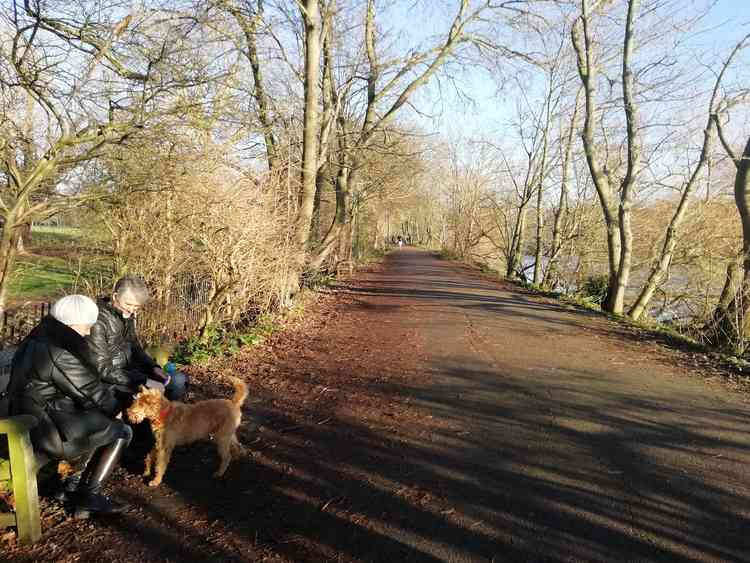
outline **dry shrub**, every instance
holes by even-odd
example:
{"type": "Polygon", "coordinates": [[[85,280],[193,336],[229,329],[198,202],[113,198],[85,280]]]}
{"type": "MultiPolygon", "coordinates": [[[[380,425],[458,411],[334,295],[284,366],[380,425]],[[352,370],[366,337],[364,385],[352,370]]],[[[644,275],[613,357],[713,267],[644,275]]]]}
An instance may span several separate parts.
{"type": "Polygon", "coordinates": [[[162,340],[195,331],[202,333],[211,325],[238,322],[249,313],[256,314],[280,303],[290,270],[292,251],[288,215],[277,203],[277,187],[268,180],[242,172],[239,166],[224,155],[224,147],[207,144],[187,150],[174,144],[161,150],[139,151],[117,160],[112,169],[117,179],[117,193],[113,204],[101,214],[115,260],[116,274],[139,274],[148,281],[156,296],[141,322],[141,330],[162,340]]]}

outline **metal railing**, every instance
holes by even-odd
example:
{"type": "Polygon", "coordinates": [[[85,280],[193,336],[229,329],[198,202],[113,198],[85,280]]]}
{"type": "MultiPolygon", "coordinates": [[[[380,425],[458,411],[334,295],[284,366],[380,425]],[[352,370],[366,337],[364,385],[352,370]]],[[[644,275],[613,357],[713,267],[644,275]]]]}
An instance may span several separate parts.
{"type": "Polygon", "coordinates": [[[4,348],[10,346],[18,344],[38,324],[41,319],[49,313],[51,304],[46,302],[23,305],[4,311],[0,320],[0,348],[4,348]]]}
{"type": "MultiPolygon", "coordinates": [[[[172,286],[169,292],[150,301],[137,316],[137,329],[141,342],[150,344],[172,342],[193,336],[200,326],[204,311],[210,298],[210,282],[206,280],[185,280],[172,286]]],[[[6,310],[0,318],[0,349],[18,344],[50,311],[51,303],[44,302],[22,305],[6,310]]]]}

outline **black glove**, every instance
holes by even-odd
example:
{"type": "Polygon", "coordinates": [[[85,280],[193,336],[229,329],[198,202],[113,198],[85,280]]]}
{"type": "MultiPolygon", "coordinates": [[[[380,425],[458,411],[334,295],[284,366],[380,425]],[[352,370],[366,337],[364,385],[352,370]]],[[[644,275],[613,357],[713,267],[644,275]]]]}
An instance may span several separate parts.
{"type": "Polygon", "coordinates": [[[102,410],[107,416],[114,417],[118,412],[120,407],[120,403],[116,397],[114,389],[110,389],[110,391],[102,402],[102,410]]]}
{"type": "Polygon", "coordinates": [[[148,377],[145,373],[138,371],[129,371],[128,373],[132,387],[137,390],[140,385],[144,385],[147,381],[148,377]]]}

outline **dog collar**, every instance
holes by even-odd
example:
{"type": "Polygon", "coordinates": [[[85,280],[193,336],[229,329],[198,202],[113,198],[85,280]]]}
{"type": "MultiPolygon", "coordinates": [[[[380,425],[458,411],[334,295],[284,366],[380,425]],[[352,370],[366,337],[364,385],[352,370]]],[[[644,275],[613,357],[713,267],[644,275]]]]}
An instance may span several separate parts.
{"type": "Polygon", "coordinates": [[[174,408],[170,403],[166,408],[162,409],[159,414],[159,421],[162,425],[166,421],[169,416],[174,409],[174,408]]]}

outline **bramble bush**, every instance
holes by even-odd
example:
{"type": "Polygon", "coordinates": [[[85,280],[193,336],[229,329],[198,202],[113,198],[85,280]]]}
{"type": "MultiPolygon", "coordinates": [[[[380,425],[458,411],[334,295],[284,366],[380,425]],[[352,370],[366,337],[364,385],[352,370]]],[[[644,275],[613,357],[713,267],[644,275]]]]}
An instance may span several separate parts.
{"type": "Polygon", "coordinates": [[[605,275],[597,275],[595,276],[590,276],[586,278],[579,292],[580,296],[586,301],[601,306],[607,295],[609,284],[609,278],[605,275]]]}

